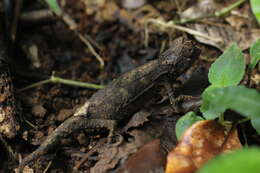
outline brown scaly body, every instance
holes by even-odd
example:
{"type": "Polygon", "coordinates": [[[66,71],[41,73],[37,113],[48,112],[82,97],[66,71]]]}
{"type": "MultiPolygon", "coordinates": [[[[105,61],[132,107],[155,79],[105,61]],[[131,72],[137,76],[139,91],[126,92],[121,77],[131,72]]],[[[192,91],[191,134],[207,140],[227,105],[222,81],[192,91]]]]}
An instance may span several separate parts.
{"type": "Polygon", "coordinates": [[[174,80],[186,71],[194,62],[199,57],[200,51],[192,42],[181,39],[178,39],[175,43],[173,47],[169,49],[162,55],[159,58],[130,71],[122,75],[118,78],[114,80],[105,88],[94,94],[83,106],[78,109],[74,115],[63,123],[50,135],[46,139],[37,150],[32,153],[23,160],[19,167],[19,171],[21,172],[26,164],[49,151],[58,143],[61,138],[66,136],[76,130],[82,129],[99,128],[108,128],[112,134],[115,124],[119,124],[130,118],[134,111],[137,111],[138,107],[137,101],[141,97],[161,80],[167,80],[169,77],[174,80]]]}

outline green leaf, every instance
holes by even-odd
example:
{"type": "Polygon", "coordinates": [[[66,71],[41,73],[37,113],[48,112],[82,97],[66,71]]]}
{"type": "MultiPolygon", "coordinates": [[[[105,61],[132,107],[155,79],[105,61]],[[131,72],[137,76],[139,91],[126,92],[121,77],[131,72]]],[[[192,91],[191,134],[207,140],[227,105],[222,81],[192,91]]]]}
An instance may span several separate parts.
{"type": "Polygon", "coordinates": [[[224,86],[236,85],[240,82],[243,77],[245,70],[245,61],[244,56],[241,49],[236,45],[238,44],[232,44],[230,48],[229,48],[212,64],[208,74],[209,80],[213,85],[224,86]]]}
{"type": "Polygon", "coordinates": [[[260,1],[258,0],[250,0],[252,10],[258,22],[259,24],[260,22],[260,1]]]}
{"type": "Polygon", "coordinates": [[[59,5],[58,4],[57,0],[45,0],[46,2],[49,6],[55,13],[60,14],[62,11],[59,5]]]}
{"type": "Polygon", "coordinates": [[[260,120],[259,122],[260,114],[260,95],[256,90],[247,88],[243,86],[228,86],[230,87],[218,88],[214,88],[207,90],[203,93],[202,97],[203,99],[202,112],[206,119],[212,119],[212,117],[217,117],[227,109],[231,109],[251,119],[252,123],[252,124],[259,134],[260,134],[260,120]]]}
{"type": "Polygon", "coordinates": [[[208,120],[214,119],[218,117],[223,113],[224,113],[226,109],[222,106],[220,105],[216,107],[215,105],[211,103],[211,98],[215,98],[217,96],[213,96],[214,93],[210,91],[218,88],[223,88],[218,86],[212,85],[205,89],[202,95],[203,100],[203,104],[201,105],[200,110],[203,114],[204,117],[208,120]]]}
{"type": "Polygon", "coordinates": [[[258,148],[246,148],[241,150],[240,150],[232,152],[233,153],[225,154],[221,155],[210,161],[197,172],[200,173],[259,173],[260,169],[260,149],[258,148]]]}
{"type": "Polygon", "coordinates": [[[250,66],[251,69],[255,68],[256,64],[259,62],[260,58],[260,39],[258,39],[250,48],[251,63],[250,66]]]}
{"type": "Polygon", "coordinates": [[[193,112],[188,112],[177,121],[176,126],[175,132],[176,132],[177,139],[180,140],[180,139],[182,135],[188,127],[189,127],[193,124],[198,121],[203,120],[203,118],[198,116],[193,112]]]}

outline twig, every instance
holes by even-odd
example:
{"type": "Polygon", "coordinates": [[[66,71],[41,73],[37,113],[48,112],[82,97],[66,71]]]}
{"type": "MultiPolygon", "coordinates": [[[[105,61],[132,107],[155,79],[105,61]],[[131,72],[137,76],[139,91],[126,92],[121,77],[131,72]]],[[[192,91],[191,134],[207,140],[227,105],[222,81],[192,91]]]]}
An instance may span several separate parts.
{"type": "Polygon", "coordinates": [[[25,121],[28,125],[36,130],[38,130],[38,127],[30,122],[31,121],[26,120],[25,121]]]}
{"type": "Polygon", "coordinates": [[[49,169],[52,163],[52,161],[50,161],[44,170],[43,173],[46,173],[49,169]]]}
{"type": "Polygon", "coordinates": [[[100,66],[102,70],[104,66],[104,62],[100,55],[98,54],[92,46],[91,44],[82,34],[78,33],[77,35],[82,42],[86,45],[87,45],[87,46],[90,51],[96,58],[100,63],[100,66]]]}
{"type": "Polygon", "coordinates": [[[103,85],[99,85],[90,83],[77,81],[67,79],[59,78],[61,77],[51,76],[49,79],[37,82],[33,84],[27,86],[18,90],[19,92],[27,90],[35,87],[40,86],[44,84],[51,83],[58,83],[68,85],[80,87],[94,89],[101,89],[105,87],[103,85]]]}
{"type": "Polygon", "coordinates": [[[50,78],[49,80],[48,78],[47,80],[45,80],[38,82],[35,83],[27,86],[23,88],[19,89],[18,88],[18,92],[21,92],[32,88],[46,84],[51,82],[50,78]]]}
{"type": "Polygon", "coordinates": [[[222,42],[222,40],[218,38],[211,37],[205,34],[189,28],[181,26],[174,24],[174,22],[172,21],[166,22],[156,19],[148,19],[147,22],[145,29],[145,44],[147,47],[148,43],[148,35],[149,37],[148,28],[148,23],[155,24],[156,24],[160,27],[165,28],[172,28],[188,33],[192,35],[199,36],[206,39],[211,40],[217,43],[222,42]]]}
{"type": "Polygon", "coordinates": [[[93,45],[99,50],[101,51],[102,49],[102,47],[94,40],[89,36],[87,35],[85,35],[85,38],[93,45]]]}
{"type": "Polygon", "coordinates": [[[233,10],[233,9],[237,7],[246,1],[247,0],[239,0],[232,4],[227,7],[215,12],[216,13],[211,14],[198,17],[194,18],[187,19],[183,19],[180,21],[179,22],[177,21],[173,22],[176,24],[183,24],[187,23],[200,21],[204,19],[217,17],[221,17],[233,10]]]}
{"type": "Polygon", "coordinates": [[[197,17],[198,18],[183,19],[180,21],[174,21],[164,22],[159,20],[153,19],[148,19],[145,25],[145,39],[144,41],[145,47],[148,47],[149,34],[148,25],[150,23],[154,23],[166,28],[169,27],[171,27],[181,31],[189,33],[189,34],[198,36],[211,40],[215,42],[222,42],[222,40],[215,38],[209,37],[209,36],[197,31],[193,30],[192,29],[177,25],[178,24],[182,24],[199,21],[207,18],[220,17],[228,13],[246,1],[247,0],[240,0],[236,2],[227,7],[215,12],[215,13],[203,16],[197,17]]]}
{"type": "MultiPolygon", "coordinates": [[[[78,25],[77,24],[68,14],[64,13],[64,11],[62,9],[58,8],[59,9],[54,9],[50,7],[51,10],[59,17],[68,25],[70,30],[74,31],[79,39],[87,46],[90,51],[95,57],[99,62],[100,63],[100,67],[102,70],[104,66],[104,62],[100,55],[97,53],[89,41],[83,35],[79,33],[78,29],[78,25]]],[[[49,4],[48,0],[45,0],[46,3],[49,4]]]]}
{"type": "Polygon", "coordinates": [[[78,163],[74,166],[73,170],[78,171],[78,170],[81,166],[83,164],[87,161],[92,154],[96,152],[99,147],[105,144],[106,140],[104,137],[103,139],[102,139],[89,151],[84,155],[78,163]]]}
{"type": "MultiPolygon", "coordinates": [[[[105,142],[111,143],[109,142],[111,139],[110,137],[107,142],[107,138],[102,138],[94,147],[83,156],[79,162],[75,165],[73,169],[74,171],[78,171],[78,170],[81,166],[83,164],[88,160],[90,156],[98,150],[98,148],[105,144],[107,143],[105,142]]],[[[123,140],[124,140],[122,136],[119,133],[119,139],[115,144],[114,142],[113,147],[116,147],[122,144],[123,140]]],[[[123,131],[119,132],[122,133],[123,133],[123,131]]]]}
{"type": "Polygon", "coordinates": [[[238,1],[237,1],[226,8],[224,8],[221,10],[214,13],[216,17],[220,17],[231,11],[235,8],[237,7],[246,1],[247,0],[240,0],[238,1]]]}

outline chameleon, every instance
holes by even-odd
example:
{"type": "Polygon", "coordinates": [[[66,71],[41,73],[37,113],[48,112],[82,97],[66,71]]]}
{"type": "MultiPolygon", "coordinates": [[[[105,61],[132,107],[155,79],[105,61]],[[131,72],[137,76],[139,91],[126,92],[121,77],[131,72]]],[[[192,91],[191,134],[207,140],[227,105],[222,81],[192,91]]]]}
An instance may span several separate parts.
{"type": "Polygon", "coordinates": [[[80,107],[75,112],[73,116],[69,118],[56,128],[36,150],[23,159],[18,168],[19,172],[22,173],[23,168],[29,163],[39,157],[45,154],[55,147],[59,143],[60,139],[77,130],[84,129],[88,129],[105,128],[109,130],[109,136],[113,135],[114,130],[117,125],[122,124],[131,118],[133,114],[138,108],[138,100],[142,97],[153,88],[161,81],[169,80],[174,81],[182,74],[191,67],[200,54],[200,49],[196,47],[194,43],[181,37],[175,40],[173,46],[172,46],[156,59],[152,60],[145,64],[123,74],[119,77],[108,84],[105,88],[98,91],[80,107]]]}

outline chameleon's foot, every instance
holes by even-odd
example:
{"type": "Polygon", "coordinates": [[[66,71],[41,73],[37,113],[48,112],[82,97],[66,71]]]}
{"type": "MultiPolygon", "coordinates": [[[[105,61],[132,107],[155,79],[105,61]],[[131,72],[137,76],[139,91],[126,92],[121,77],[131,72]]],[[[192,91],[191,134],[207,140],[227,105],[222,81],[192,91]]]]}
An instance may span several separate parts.
{"type": "Polygon", "coordinates": [[[193,96],[185,95],[181,95],[179,96],[171,102],[172,107],[173,111],[177,113],[190,111],[194,109],[196,108],[194,107],[199,107],[199,106],[201,103],[201,99],[202,98],[193,96]]]}

